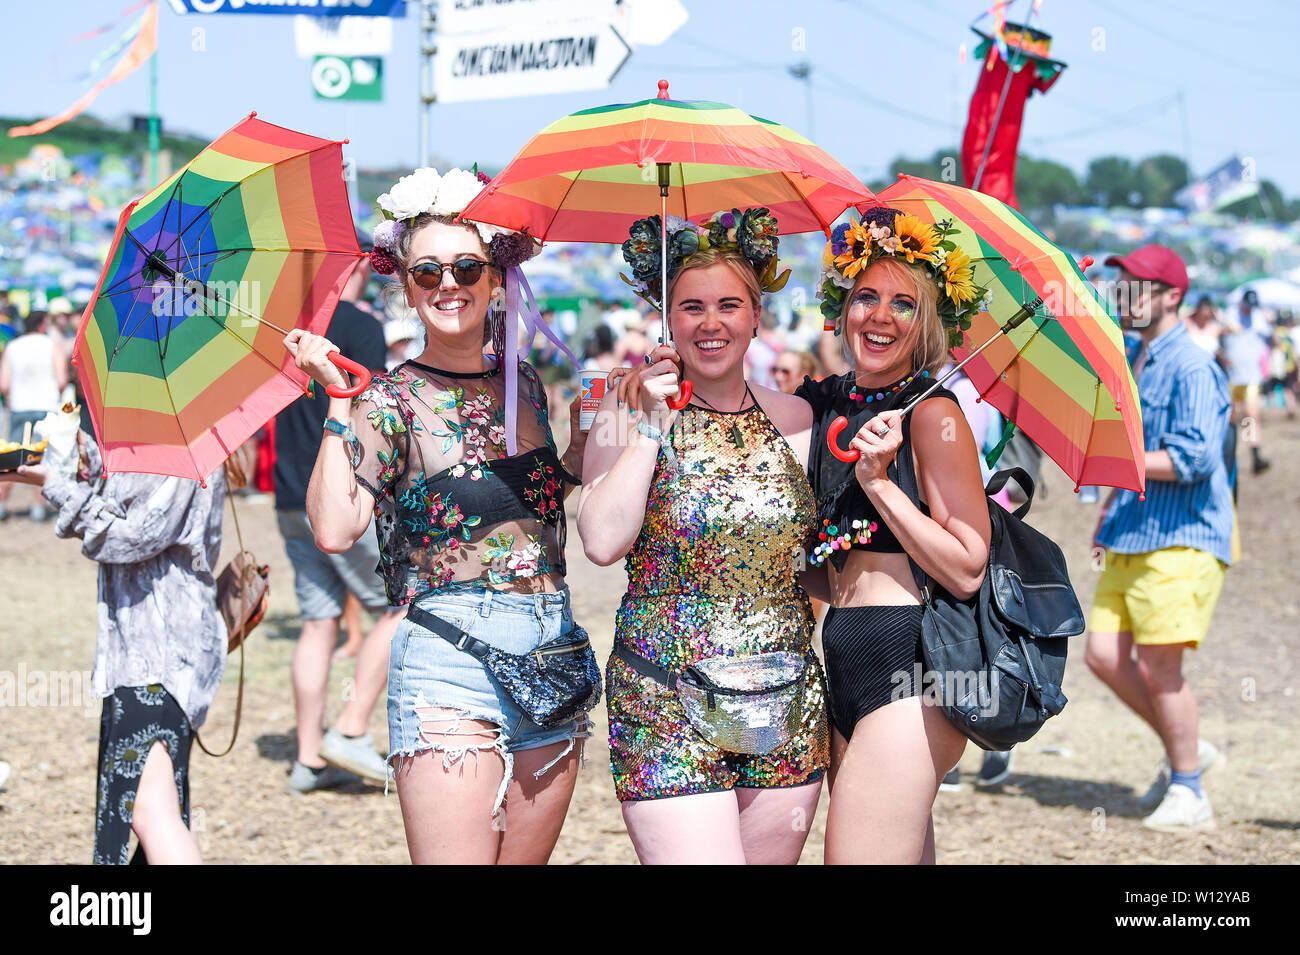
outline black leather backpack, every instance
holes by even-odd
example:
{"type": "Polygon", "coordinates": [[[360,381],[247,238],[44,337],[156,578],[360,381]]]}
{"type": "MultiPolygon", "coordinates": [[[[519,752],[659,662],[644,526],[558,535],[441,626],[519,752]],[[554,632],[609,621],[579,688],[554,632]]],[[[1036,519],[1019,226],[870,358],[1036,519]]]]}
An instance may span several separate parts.
{"type": "MultiPolygon", "coordinates": [[[[1064,554],[1055,542],[1023,522],[1034,493],[1034,482],[1022,468],[1012,468],[995,473],[986,487],[986,495],[997,494],[1011,478],[1022,486],[1028,499],[1012,514],[991,499],[987,500],[992,530],[988,569],[977,595],[961,601],[936,584],[912,561],[912,570],[924,601],[922,644],[927,679],[941,683],[943,709],[951,722],[984,750],[1005,750],[1032,737],[1050,717],[1061,712],[1067,701],[1061,689],[1067,655],[1067,638],[1084,632],[1084,616],[1071,583],[1064,554]]],[[[914,503],[920,503],[909,430],[910,416],[904,417],[904,441],[897,454],[899,486],[914,503]]]]}

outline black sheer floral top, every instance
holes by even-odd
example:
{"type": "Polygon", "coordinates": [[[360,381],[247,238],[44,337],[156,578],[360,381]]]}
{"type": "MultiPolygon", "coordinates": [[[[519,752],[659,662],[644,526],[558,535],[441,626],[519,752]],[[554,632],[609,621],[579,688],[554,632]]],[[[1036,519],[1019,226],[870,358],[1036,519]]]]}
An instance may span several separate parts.
{"type": "Polygon", "coordinates": [[[504,401],[505,385],[500,367],[479,373],[454,373],[411,361],[373,378],[370,387],[354,400],[350,425],[358,438],[351,450],[358,484],[372,494],[380,554],[379,568],[390,605],[401,606],[433,591],[508,585],[517,579],[565,573],[564,554],[566,527],[563,503],[566,483],[579,484],[581,480],[564,470],[554,446],[543,385],[533,367],[520,361],[515,455],[507,456],[504,401]]]}

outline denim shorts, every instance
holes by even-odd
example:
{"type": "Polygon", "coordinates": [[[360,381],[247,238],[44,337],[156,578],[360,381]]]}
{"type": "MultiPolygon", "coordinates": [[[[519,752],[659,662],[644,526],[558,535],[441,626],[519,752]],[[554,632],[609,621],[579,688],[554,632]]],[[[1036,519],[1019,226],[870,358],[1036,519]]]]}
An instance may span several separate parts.
{"type": "Polygon", "coordinates": [[[294,586],[302,618],[306,620],[332,619],[342,615],[348,592],[355,594],[366,610],[376,615],[387,611],[388,605],[382,580],[377,571],[379,560],[378,542],[374,533],[368,530],[343,554],[326,554],[316,544],[306,510],[276,510],[276,516],[288,558],[294,570],[294,586]]]}
{"type": "MultiPolygon", "coordinates": [[[[590,735],[586,715],[556,727],[542,727],[532,721],[491,677],[484,664],[469,652],[460,650],[446,639],[404,618],[392,639],[388,686],[389,762],[425,751],[443,752],[443,765],[449,767],[472,753],[475,760],[485,751],[495,751],[504,760],[505,772],[493,809],[494,817],[501,808],[513,774],[514,753],[562,742],[568,744],[561,753],[535,773],[538,778],[572,751],[575,741],[590,735]],[[494,725],[492,732],[458,731],[458,719],[482,720],[494,725]],[[436,717],[438,730],[426,732],[424,725],[425,710],[444,707],[453,713],[436,717]]],[[[575,628],[568,587],[554,593],[523,594],[479,588],[448,593],[433,593],[417,600],[415,605],[490,645],[512,654],[525,654],[544,643],[570,634],[575,628]]]]}

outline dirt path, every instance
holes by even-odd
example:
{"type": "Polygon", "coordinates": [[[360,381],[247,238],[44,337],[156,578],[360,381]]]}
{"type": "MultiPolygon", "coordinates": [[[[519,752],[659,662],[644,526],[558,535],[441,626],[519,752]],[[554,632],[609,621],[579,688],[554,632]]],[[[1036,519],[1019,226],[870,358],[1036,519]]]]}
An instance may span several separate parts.
{"type": "MultiPolygon", "coordinates": [[[[1246,558],[1230,572],[1208,641],[1186,668],[1201,704],[1202,734],[1226,750],[1229,765],[1206,782],[1219,822],[1213,833],[1179,836],[1152,833],[1141,827],[1135,800],[1148,786],[1161,753],[1157,740],[1085,669],[1082,638],[1074,643],[1065,688],[1071,704],[1039,736],[1018,750],[1011,778],[998,792],[941,793],[934,811],[940,862],[1198,863],[1296,861],[1300,807],[1300,772],[1296,752],[1300,596],[1295,588],[1300,544],[1300,424],[1276,420],[1266,431],[1274,468],[1261,478],[1242,476],[1241,517],[1246,558]]],[[[95,568],[72,543],[54,539],[51,527],[16,516],[0,526],[0,576],[5,610],[0,622],[0,757],[13,765],[13,777],[0,795],[0,863],[82,863],[90,860],[99,704],[77,695],[92,656],[95,627],[95,568]],[[53,684],[55,701],[40,687],[53,684]]],[[[273,568],[272,611],[249,647],[243,724],[234,754],[217,761],[196,751],[192,764],[194,819],[206,860],[227,863],[332,862],[407,863],[398,799],[371,788],[290,796],[283,786],[293,750],[293,714],[288,668],[296,626],[292,580],[268,500],[240,508],[250,548],[273,568]]],[[[602,703],[575,796],[553,862],[635,862],[610,784],[602,703]]],[[[1053,468],[1032,513],[1033,523],[1064,545],[1085,610],[1095,587],[1088,546],[1098,507],[1078,502],[1067,479],[1053,468]]],[[[603,662],[611,645],[613,614],[626,582],[621,568],[597,568],[585,560],[574,531],[569,556],[576,615],[592,634],[603,662]]],[[[231,667],[203,736],[224,749],[234,712],[236,671],[231,667]]],[[[820,862],[826,802],[824,793],[802,861],[820,862]]],[[[334,666],[330,715],[350,688],[351,662],[334,666]]],[[[382,702],[370,724],[381,745],[386,736],[382,702]]],[[[971,745],[961,764],[971,775],[979,767],[979,752],[971,745]]],[[[16,489],[10,507],[21,514],[29,495],[26,488],[16,489]]]]}

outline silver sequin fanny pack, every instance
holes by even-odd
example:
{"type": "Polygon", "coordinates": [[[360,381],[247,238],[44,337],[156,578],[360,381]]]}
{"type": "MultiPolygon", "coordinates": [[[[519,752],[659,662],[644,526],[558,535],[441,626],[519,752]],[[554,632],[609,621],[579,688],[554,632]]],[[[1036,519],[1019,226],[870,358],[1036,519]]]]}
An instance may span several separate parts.
{"type": "Polygon", "coordinates": [[[708,742],[729,752],[760,755],[770,753],[789,742],[797,732],[803,716],[807,657],[786,650],[742,656],[718,656],[697,662],[678,674],[659,666],[619,644],[613,653],[637,672],[673,689],[682,703],[692,727],[708,742]]]}

